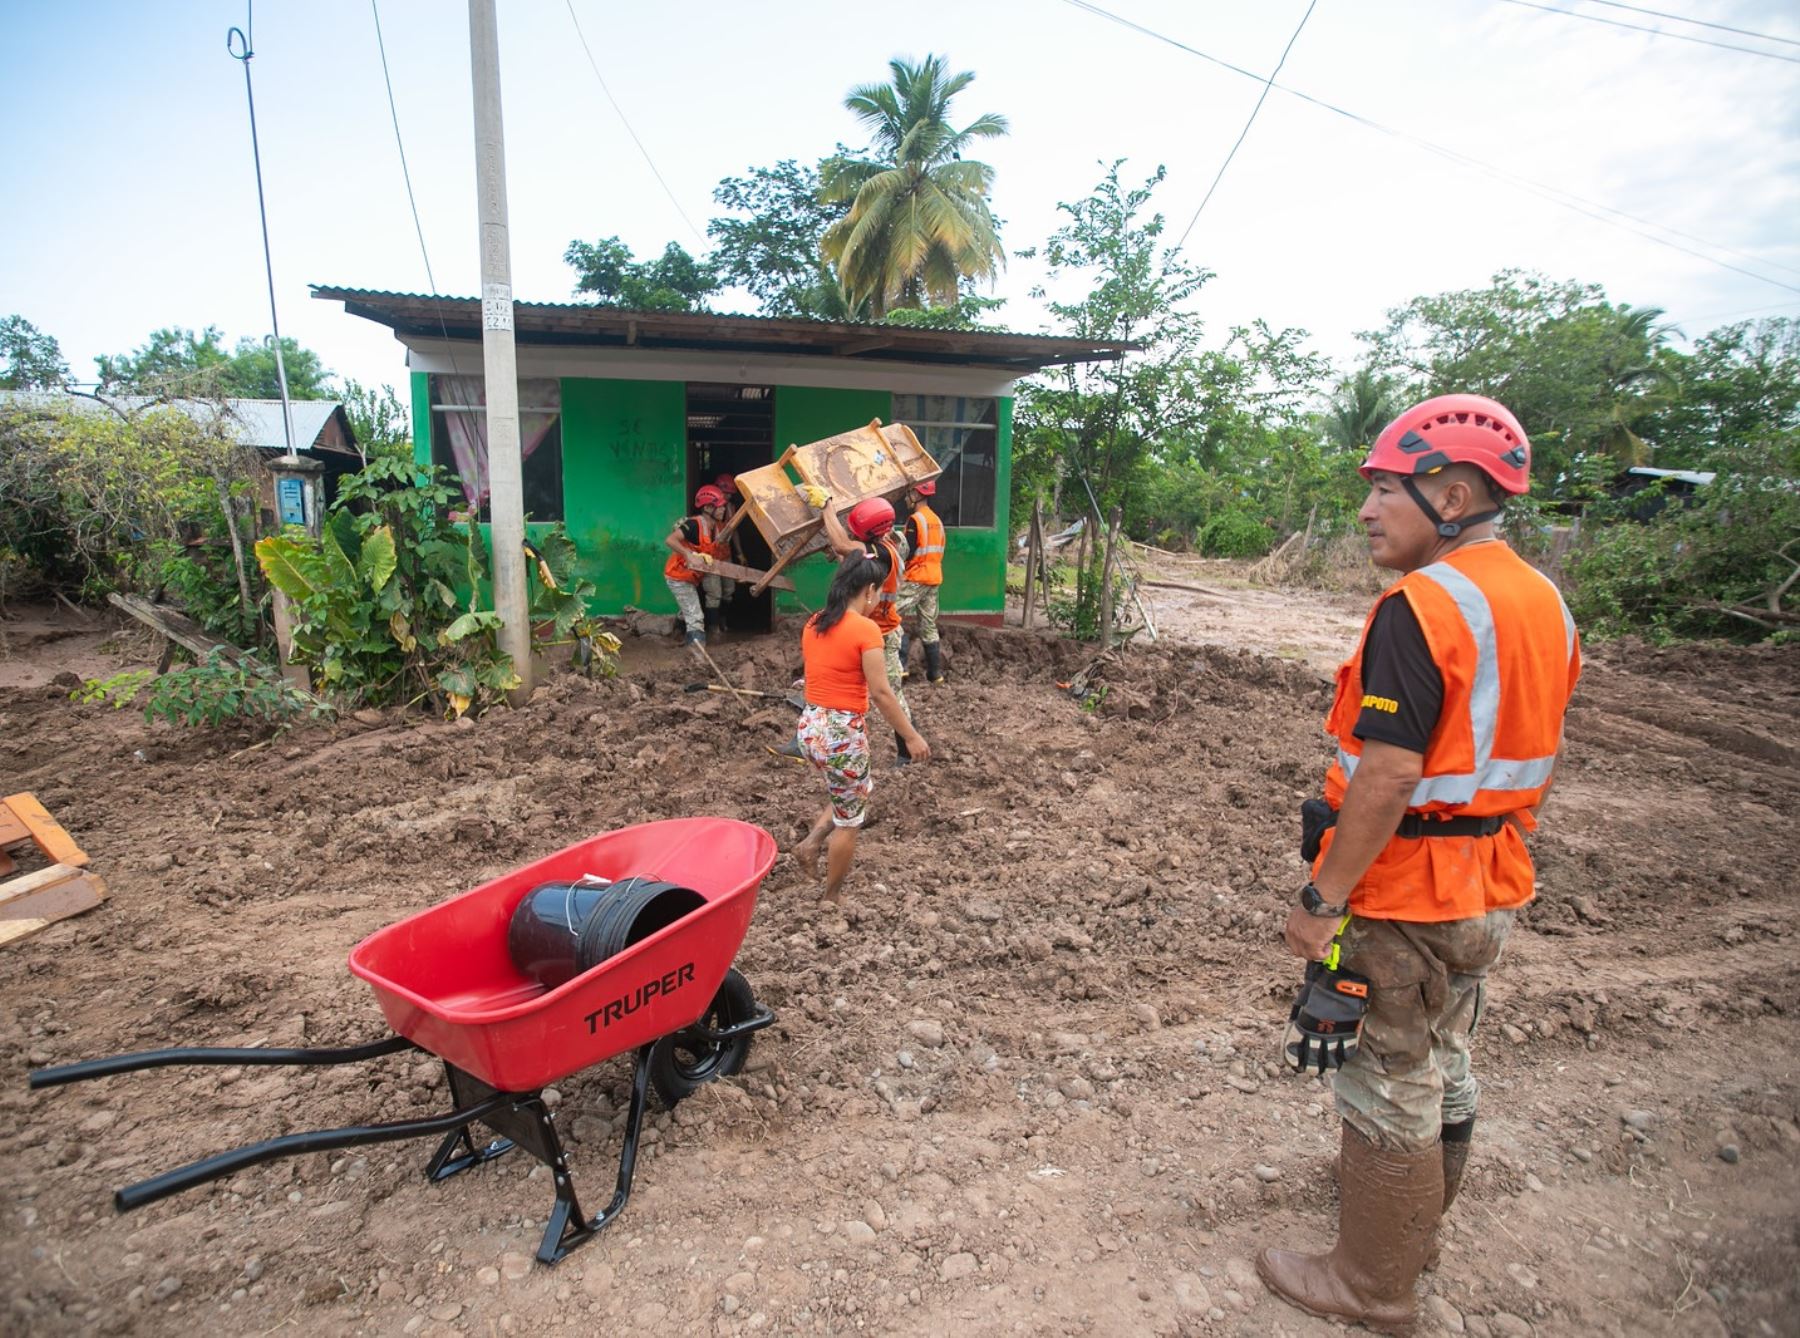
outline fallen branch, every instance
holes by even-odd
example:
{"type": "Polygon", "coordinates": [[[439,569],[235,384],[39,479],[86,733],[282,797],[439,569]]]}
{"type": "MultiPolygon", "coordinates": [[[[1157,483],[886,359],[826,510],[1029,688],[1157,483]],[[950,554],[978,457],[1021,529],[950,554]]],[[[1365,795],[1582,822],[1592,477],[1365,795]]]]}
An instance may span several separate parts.
{"type": "Polygon", "coordinates": [[[1143,579],[1140,584],[1155,588],[1166,589],[1199,594],[1215,598],[1228,600],[1232,597],[1224,592],[1210,588],[1191,584],[1159,580],[1143,579]]]}

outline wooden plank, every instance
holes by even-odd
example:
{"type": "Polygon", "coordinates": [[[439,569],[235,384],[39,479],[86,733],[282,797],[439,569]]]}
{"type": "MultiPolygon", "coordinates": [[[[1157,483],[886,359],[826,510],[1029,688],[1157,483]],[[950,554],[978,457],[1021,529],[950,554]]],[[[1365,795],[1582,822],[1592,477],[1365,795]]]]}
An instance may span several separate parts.
{"type": "Polygon", "coordinates": [[[216,648],[230,663],[239,664],[255,660],[248,653],[237,647],[208,636],[195,622],[179,610],[166,606],[159,606],[137,597],[114,592],[108,594],[108,601],[172,641],[177,642],[204,660],[216,648]]]}
{"type": "Polygon", "coordinates": [[[6,805],[4,800],[0,800],[0,848],[7,847],[29,838],[30,832],[26,826],[6,805]]]}
{"type": "Polygon", "coordinates": [[[0,904],[0,946],[29,938],[56,922],[92,909],[102,903],[108,895],[103,879],[90,871],[69,870],[73,876],[24,896],[10,896],[0,904]]]}
{"type": "Polygon", "coordinates": [[[0,885],[0,908],[14,899],[24,897],[61,882],[69,880],[79,875],[81,870],[72,866],[55,864],[18,877],[0,885]]]}
{"type": "MultiPolygon", "coordinates": [[[[751,582],[759,581],[770,574],[763,571],[722,560],[716,559],[708,566],[690,560],[688,564],[691,570],[705,574],[718,574],[738,581],[751,582]]],[[[767,581],[764,588],[770,587],[793,592],[796,588],[790,578],[776,576],[767,581]]]]}
{"type": "Polygon", "coordinates": [[[4,804],[29,830],[30,836],[47,858],[60,864],[79,866],[88,864],[88,857],[75,843],[66,831],[56,822],[31,793],[19,793],[4,797],[4,804]]]}

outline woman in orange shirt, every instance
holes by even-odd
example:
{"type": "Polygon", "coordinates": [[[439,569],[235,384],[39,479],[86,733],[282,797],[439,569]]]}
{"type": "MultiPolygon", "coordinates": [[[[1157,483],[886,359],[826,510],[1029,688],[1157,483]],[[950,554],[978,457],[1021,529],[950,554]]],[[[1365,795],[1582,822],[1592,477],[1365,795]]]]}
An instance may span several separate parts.
{"type": "Polygon", "coordinates": [[[873,783],[865,718],[871,699],[893,726],[914,761],[926,761],[930,748],[912,725],[888,681],[881,631],[868,615],[877,604],[886,568],[872,552],[860,549],[842,558],[828,592],[825,608],[808,620],[802,636],[806,704],[798,728],[798,741],[804,755],[824,774],[830,802],[793,854],[816,872],[821,853],[828,854],[824,896],[836,904],[853,859],[857,832],[864,823],[873,783]]]}

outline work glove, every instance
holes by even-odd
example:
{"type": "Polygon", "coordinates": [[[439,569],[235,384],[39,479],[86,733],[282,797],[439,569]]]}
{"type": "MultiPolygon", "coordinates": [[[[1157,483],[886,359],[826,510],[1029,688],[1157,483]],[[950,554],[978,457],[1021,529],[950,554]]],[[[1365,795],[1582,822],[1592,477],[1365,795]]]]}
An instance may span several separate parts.
{"type": "Polygon", "coordinates": [[[831,502],[831,494],[823,488],[814,484],[805,484],[800,486],[798,490],[803,498],[811,508],[822,511],[831,502]]]}
{"type": "Polygon", "coordinates": [[[1292,1006],[1282,1046],[1284,1063],[1297,1073],[1323,1072],[1340,1068],[1357,1052],[1364,1018],[1368,1008],[1370,983],[1365,977],[1338,967],[1328,967],[1322,961],[1307,964],[1304,982],[1292,1006]]]}

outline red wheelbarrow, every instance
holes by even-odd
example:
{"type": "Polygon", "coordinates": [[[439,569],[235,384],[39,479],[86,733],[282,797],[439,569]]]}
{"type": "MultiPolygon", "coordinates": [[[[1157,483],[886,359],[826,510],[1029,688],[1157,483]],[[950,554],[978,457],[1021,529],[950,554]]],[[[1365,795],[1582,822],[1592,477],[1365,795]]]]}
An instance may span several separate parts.
{"type": "Polygon", "coordinates": [[[537,1257],[552,1265],[611,1222],[628,1202],[650,1085],[672,1104],[705,1083],[742,1069],[753,1033],[775,1021],[731,964],[748,928],[757,891],[777,855],[774,840],[759,827],[729,819],[692,818],[642,824],[593,837],[378,931],[352,949],[349,969],[370,984],[394,1036],[345,1049],[179,1048],[135,1053],[35,1071],[29,1077],[34,1090],[136,1070],[179,1065],[331,1065],[357,1062],[417,1047],[444,1061],[452,1110],[430,1118],[291,1134],[225,1152],[121,1189],[113,1195],[117,1210],[128,1210],[266,1161],[308,1153],[443,1134],[426,1174],[436,1182],[521,1146],[552,1169],[556,1198],[537,1257]],[[550,882],[663,879],[700,894],[703,904],[592,968],[549,990],[515,966],[507,946],[512,913],[533,888],[550,882]],[[583,1214],[543,1090],[548,1084],[632,1049],[636,1055],[632,1092],[614,1198],[591,1220],[583,1214]],[[499,1136],[478,1148],[469,1130],[486,1124],[499,1136]]]}

